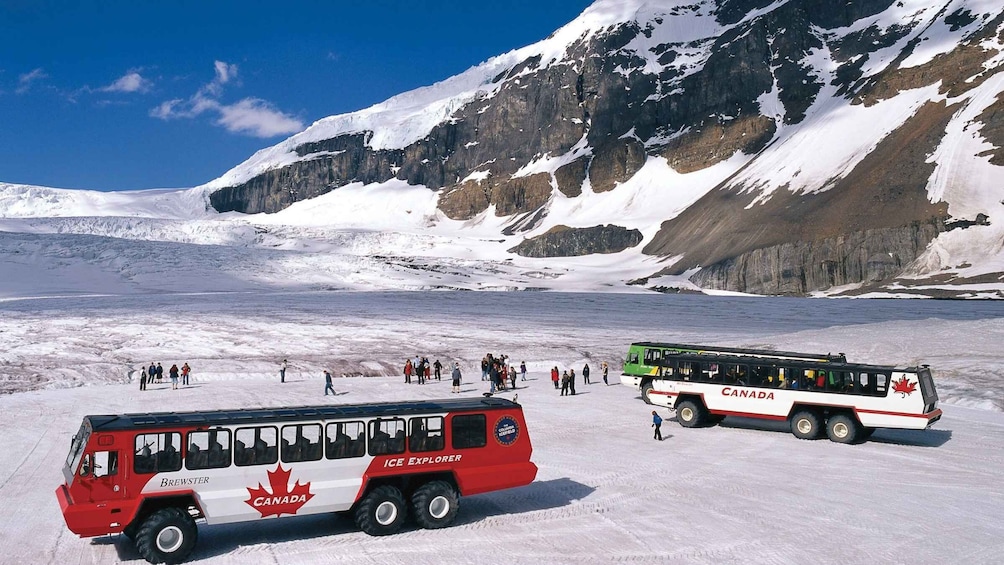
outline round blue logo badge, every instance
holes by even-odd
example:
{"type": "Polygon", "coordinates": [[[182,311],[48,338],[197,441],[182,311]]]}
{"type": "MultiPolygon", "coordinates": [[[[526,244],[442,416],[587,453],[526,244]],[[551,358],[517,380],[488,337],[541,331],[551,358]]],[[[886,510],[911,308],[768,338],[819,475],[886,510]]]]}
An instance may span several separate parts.
{"type": "Polygon", "coordinates": [[[519,435],[519,426],[516,420],[510,416],[503,416],[496,422],[494,430],[496,440],[501,444],[505,446],[512,445],[517,439],[519,435]]]}

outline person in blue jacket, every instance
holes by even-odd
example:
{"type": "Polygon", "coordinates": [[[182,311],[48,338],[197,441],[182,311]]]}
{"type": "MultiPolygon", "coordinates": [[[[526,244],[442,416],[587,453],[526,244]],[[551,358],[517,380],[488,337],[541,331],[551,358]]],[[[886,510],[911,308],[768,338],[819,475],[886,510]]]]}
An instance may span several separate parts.
{"type": "Polygon", "coordinates": [[[654,429],[654,439],[661,441],[663,440],[661,430],[662,419],[654,409],[652,412],[652,426],[654,429]]]}

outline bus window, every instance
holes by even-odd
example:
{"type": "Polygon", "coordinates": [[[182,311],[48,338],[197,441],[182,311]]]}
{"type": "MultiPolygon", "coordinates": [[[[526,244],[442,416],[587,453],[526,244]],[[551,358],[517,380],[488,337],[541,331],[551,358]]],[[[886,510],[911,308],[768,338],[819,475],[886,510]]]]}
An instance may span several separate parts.
{"type": "Polygon", "coordinates": [[[702,376],[700,363],[687,361],[680,361],[678,365],[678,372],[680,376],[679,379],[686,381],[694,381],[699,380],[702,376]]]}
{"type": "Polygon", "coordinates": [[[405,419],[397,418],[384,419],[378,418],[369,423],[369,433],[370,455],[378,455],[404,453],[405,449],[405,419]]]}
{"type": "Polygon", "coordinates": [[[237,429],[234,448],[234,463],[239,466],[273,464],[278,461],[278,441],[276,428],[272,426],[261,426],[263,427],[243,428],[237,429]]]}
{"type": "Polygon", "coordinates": [[[443,433],[443,417],[423,417],[411,418],[409,421],[410,428],[409,439],[409,451],[416,452],[436,451],[444,449],[445,445],[443,433]]]}
{"type": "Polygon", "coordinates": [[[875,388],[875,395],[884,397],[887,395],[889,383],[891,376],[889,373],[879,373],[875,375],[875,379],[876,383],[875,388]]]}
{"type": "Polygon", "coordinates": [[[626,362],[626,364],[632,364],[636,365],[639,364],[639,357],[637,352],[630,352],[628,358],[626,362]]]}
{"type": "Polygon", "coordinates": [[[101,451],[94,453],[94,469],[93,476],[96,478],[117,475],[118,469],[118,451],[101,451]]]}
{"type": "Polygon", "coordinates": [[[754,365],[750,367],[750,376],[748,384],[749,386],[760,387],[767,387],[771,386],[771,379],[776,372],[776,368],[764,365],[754,365]]]}
{"type": "Polygon", "coordinates": [[[176,471],[181,470],[181,455],[179,448],[181,444],[181,434],[176,432],[168,432],[164,433],[138,434],[135,439],[134,473],[150,473],[176,471]]]}
{"type": "Polygon", "coordinates": [[[459,415],[452,417],[451,426],[452,447],[455,449],[460,449],[482,447],[486,445],[487,432],[486,419],[485,414],[475,414],[471,415],[459,415]]]}
{"type": "Polygon", "coordinates": [[[333,459],[360,457],[365,454],[365,435],[363,422],[359,421],[343,422],[327,424],[327,443],[326,458],[333,459]]]}
{"type": "Polygon", "coordinates": [[[283,426],[281,435],[282,439],[280,453],[283,462],[315,461],[320,460],[322,455],[321,442],[321,424],[298,424],[283,426]]]}
{"type": "Polygon", "coordinates": [[[191,432],[188,435],[188,442],[185,460],[185,467],[190,470],[229,467],[231,455],[231,431],[226,429],[191,432]]]}
{"type": "Polygon", "coordinates": [[[660,364],[662,357],[662,350],[658,349],[644,349],[644,364],[650,366],[655,366],[660,364]]]}

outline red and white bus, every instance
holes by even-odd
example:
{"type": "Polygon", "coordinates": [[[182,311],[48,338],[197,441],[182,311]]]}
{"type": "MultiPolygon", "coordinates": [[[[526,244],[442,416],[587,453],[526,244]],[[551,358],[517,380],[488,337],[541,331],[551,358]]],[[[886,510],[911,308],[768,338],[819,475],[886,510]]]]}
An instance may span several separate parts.
{"type": "Polygon", "coordinates": [[[737,353],[708,353],[682,350],[664,353],[658,360],[655,373],[641,376],[628,371],[621,377],[622,384],[636,388],[646,402],[675,409],[678,422],[685,427],[697,427],[717,423],[727,416],[740,416],[789,422],[793,435],[803,439],[815,439],[825,434],[834,442],[851,443],[867,439],[876,428],[926,429],[940,419],[942,412],[937,407],[938,398],[929,366],[899,367],[849,363],[830,358],[812,359],[810,354],[771,356],[764,350],[754,356],[737,353]]]}
{"type": "Polygon", "coordinates": [[[85,416],[73,440],[63,471],[66,482],[55,491],[68,528],[83,538],[123,532],[135,541],[139,554],[152,563],[180,563],[192,552],[197,540],[197,523],[220,524],[287,516],[334,512],[351,514],[359,528],[373,536],[396,533],[409,513],[421,528],[444,528],[455,520],[461,496],[526,485],[534,480],[538,468],[530,461],[532,447],[520,404],[499,397],[353,405],[85,416]]]}

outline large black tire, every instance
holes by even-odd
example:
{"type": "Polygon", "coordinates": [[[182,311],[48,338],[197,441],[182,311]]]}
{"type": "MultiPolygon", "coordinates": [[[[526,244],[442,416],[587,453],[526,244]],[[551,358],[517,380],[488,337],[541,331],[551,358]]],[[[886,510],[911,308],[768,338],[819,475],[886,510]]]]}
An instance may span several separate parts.
{"type": "Polygon", "coordinates": [[[706,424],[709,415],[704,405],[700,401],[689,399],[684,399],[679,402],[676,407],[676,414],[678,423],[684,427],[691,428],[700,427],[706,424]]]}
{"type": "Polygon", "coordinates": [[[835,414],[828,419],[827,424],[827,435],[831,441],[839,443],[849,444],[854,443],[861,437],[861,426],[854,417],[846,414],[835,414]]]}
{"type": "Polygon", "coordinates": [[[453,523],[459,510],[459,497],[453,486],[444,481],[431,481],[418,488],[411,497],[411,507],[415,521],[424,529],[436,529],[446,527],[453,523]]]}
{"type": "Polygon", "coordinates": [[[819,438],[822,430],[822,421],[819,415],[815,412],[811,410],[801,410],[793,414],[790,421],[791,431],[794,436],[800,439],[813,440],[819,438]]]}
{"type": "Polygon", "coordinates": [[[360,529],[369,535],[378,536],[394,534],[400,530],[406,518],[407,510],[404,497],[398,488],[388,485],[384,485],[374,489],[364,497],[357,507],[355,513],[355,522],[360,529]]]}
{"type": "Polygon", "coordinates": [[[139,554],[150,563],[154,564],[165,563],[169,565],[174,565],[183,562],[190,554],[196,545],[198,532],[194,520],[184,508],[170,507],[156,511],[145,519],[135,536],[136,547],[139,554]]]}
{"type": "Polygon", "coordinates": [[[141,523],[136,520],[125,527],[122,533],[131,540],[135,541],[138,529],[141,523]]]}
{"type": "Polygon", "coordinates": [[[653,389],[651,383],[644,383],[641,388],[641,397],[643,401],[647,404],[653,404],[649,396],[649,395],[653,389]]]}

